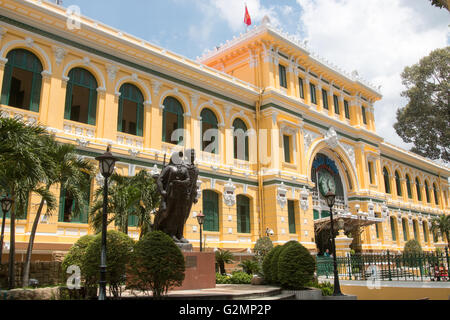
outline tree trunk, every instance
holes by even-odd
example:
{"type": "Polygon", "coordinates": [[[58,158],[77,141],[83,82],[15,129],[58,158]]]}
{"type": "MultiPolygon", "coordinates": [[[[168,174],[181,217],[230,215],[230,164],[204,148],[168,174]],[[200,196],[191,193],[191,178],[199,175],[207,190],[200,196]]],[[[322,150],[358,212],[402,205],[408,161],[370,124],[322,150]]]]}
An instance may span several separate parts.
{"type": "MultiPolygon", "coordinates": [[[[15,212],[16,206],[13,205],[10,212],[11,212],[10,219],[10,240],[9,261],[9,277],[8,288],[9,290],[14,289],[15,285],[15,212]]],[[[15,196],[12,193],[11,198],[15,200],[15,196]]]]}
{"type": "Polygon", "coordinates": [[[0,245],[0,266],[1,264],[3,251],[4,235],[5,224],[6,216],[6,212],[3,212],[2,226],[1,228],[0,245]]]}
{"type": "Polygon", "coordinates": [[[41,199],[41,202],[38,209],[35,217],[30,235],[29,242],[26,255],[25,263],[23,268],[22,285],[24,287],[28,286],[29,282],[29,276],[31,260],[32,252],[36,233],[44,203],[44,199],[41,199]]]}

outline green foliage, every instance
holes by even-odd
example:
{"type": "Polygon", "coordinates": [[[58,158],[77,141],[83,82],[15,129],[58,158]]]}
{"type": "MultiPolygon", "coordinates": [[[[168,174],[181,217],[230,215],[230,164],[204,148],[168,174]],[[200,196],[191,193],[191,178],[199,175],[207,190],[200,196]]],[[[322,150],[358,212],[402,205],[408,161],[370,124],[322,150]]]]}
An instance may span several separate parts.
{"type": "Polygon", "coordinates": [[[447,239],[447,243],[449,246],[450,240],[450,215],[441,215],[433,218],[431,222],[431,226],[430,230],[436,238],[439,236],[443,237],[444,234],[447,239]]]}
{"type": "MultiPolygon", "coordinates": [[[[133,240],[125,234],[121,232],[113,230],[107,231],[106,251],[107,259],[106,280],[112,295],[116,298],[121,295],[121,286],[125,283],[126,267],[130,260],[133,247],[133,240]]],[[[84,272],[85,280],[90,286],[98,283],[100,275],[99,271],[101,251],[101,234],[99,234],[87,245],[86,253],[83,262],[82,271],[84,272]]]]}
{"type": "Polygon", "coordinates": [[[272,283],[273,281],[272,270],[271,265],[272,267],[272,261],[275,251],[275,250],[276,247],[270,250],[264,258],[263,261],[262,266],[263,276],[266,283],[272,283]]]}
{"type": "Polygon", "coordinates": [[[298,289],[303,289],[313,278],[316,264],[314,258],[304,246],[295,241],[290,241],[284,245],[282,250],[280,251],[278,265],[278,280],[284,288],[297,290],[298,289]]]}
{"type": "Polygon", "coordinates": [[[431,159],[441,159],[448,162],[450,161],[450,121],[450,106],[448,99],[450,72],[450,47],[433,50],[429,55],[423,58],[416,64],[410,67],[406,67],[401,75],[403,83],[407,89],[401,94],[408,99],[408,104],[404,107],[397,109],[397,122],[394,127],[398,135],[407,143],[413,143],[414,145],[411,151],[431,159]]]}
{"type": "Polygon", "coordinates": [[[149,233],[137,242],[134,248],[130,271],[132,278],[131,285],[143,291],[152,290],[154,299],[160,299],[172,287],[177,286],[181,286],[185,276],[185,262],[184,257],[181,251],[170,237],[163,232],[159,231],[155,231],[149,233]]]}
{"type": "Polygon", "coordinates": [[[403,253],[407,255],[416,254],[420,254],[422,253],[422,249],[420,244],[417,240],[414,239],[407,241],[405,244],[403,253]]]}
{"type": "Polygon", "coordinates": [[[253,276],[241,271],[236,271],[229,275],[223,275],[219,273],[216,273],[216,283],[219,284],[251,284],[252,277],[253,276]]]}
{"type": "Polygon", "coordinates": [[[86,254],[87,248],[90,243],[96,238],[92,235],[85,235],[78,239],[76,243],[71,247],[69,251],[64,258],[62,265],[62,271],[66,278],[69,276],[66,272],[68,267],[72,265],[75,265],[81,268],[81,275],[85,274],[82,269],[83,265],[83,260],[86,254]]]}
{"type": "MultiPolygon", "coordinates": [[[[154,212],[158,208],[160,199],[156,184],[151,174],[144,170],[131,177],[114,173],[109,179],[108,198],[108,224],[113,222],[122,232],[127,233],[129,217],[133,215],[137,217],[137,226],[141,230],[140,238],[152,230],[152,220],[154,212]]],[[[100,230],[102,222],[103,202],[103,185],[96,190],[94,197],[94,203],[91,208],[90,223],[96,231],[100,230]]]]}
{"type": "Polygon", "coordinates": [[[270,270],[270,272],[272,280],[272,284],[278,285],[280,284],[278,276],[279,276],[278,269],[279,263],[278,265],[279,259],[279,257],[283,249],[283,246],[277,246],[273,249],[274,251],[271,261],[270,270]]]}
{"type": "Polygon", "coordinates": [[[225,265],[226,264],[228,264],[233,263],[234,259],[233,255],[230,251],[226,250],[218,249],[215,253],[215,260],[221,274],[226,274],[225,265]]]}
{"type": "Polygon", "coordinates": [[[273,248],[273,244],[270,238],[266,236],[258,239],[255,244],[254,249],[255,256],[257,260],[261,265],[265,257],[273,248]]]}
{"type": "Polygon", "coordinates": [[[243,260],[238,266],[242,267],[244,272],[250,275],[257,274],[259,271],[259,265],[257,261],[253,259],[249,259],[247,260],[243,260]]]}

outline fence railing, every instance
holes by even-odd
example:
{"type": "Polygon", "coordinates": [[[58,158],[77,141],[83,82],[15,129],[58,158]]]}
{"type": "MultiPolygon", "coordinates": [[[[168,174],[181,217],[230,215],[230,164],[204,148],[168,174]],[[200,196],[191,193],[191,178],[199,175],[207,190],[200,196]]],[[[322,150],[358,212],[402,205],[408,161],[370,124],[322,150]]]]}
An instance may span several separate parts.
{"type": "MultiPolygon", "coordinates": [[[[337,257],[337,267],[340,279],[355,280],[374,280],[372,279],[391,281],[449,281],[449,258],[448,251],[446,248],[445,252],[434,252],[415,254],[393,254],[388,251],[383,254],[360,254],[350,255],[346,257],[337,257]]],[[[333,277],[334,273],[333,266],[333,259],[329,257],[316,256],[317,276],[333,277]]]]}

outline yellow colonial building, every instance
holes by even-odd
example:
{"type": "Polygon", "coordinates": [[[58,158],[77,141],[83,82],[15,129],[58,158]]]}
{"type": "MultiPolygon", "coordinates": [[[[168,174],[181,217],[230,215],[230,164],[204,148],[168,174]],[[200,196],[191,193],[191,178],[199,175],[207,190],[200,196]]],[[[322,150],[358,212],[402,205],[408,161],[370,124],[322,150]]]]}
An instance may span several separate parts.
{"type": "MultiPolygon", "coordinates": [[[[131,176],[142,169],[157,174],[161,169],[164,157],[174,151],[195,148],[200,175],[197,183],[200,196],[185,227],[185,235],[195,248],[199,248],[199,226],[195,217],[198,212],[205,214],[204,239],[206,248],[225,248],[237,251],[251,249],[259,237],[269,234],[275,245],[296,239],[312,251],[323,251],[326,245],[323,240],[329,226],[329,210],[319,187],[324,175],[335,178],[337,197],[334,213],[352,239],[354,250],[372,251],[401,250],[407,240],[417,238],[425,250],[433,250],[446,239],[433,237],[429,230],[432,217],[449,213],[449,169],[386,142],[376,131],[374,116],[375,103],[382,98],[378,89],[365,81],[355,72],[348,74],[318,56],[302,43],[272,27],[267,17],[259,25],[194,61],[86,17],[71,15],[61,6],[38,0],[0,0],[0,112],[3,117],[17,117],[28,123],[41,123],[62,142],[76,144],[79,155],[92,160],[105,151],[108,143],[119,160],[115,172],[131,176]]],[[[35,242],[34,259],[47,259],[59,252],[67,251],[79,237],[94,232],[87,223],[87,213],[79,217],[71,217],[72,198],[58,187],[54,191],[60,202],[58,211],[40,221],[35,242]]],[[[16,224],[16,240],[19,254],[25,250],[39,198],[32,194],[28,203],[27,216],[16,224]]],[[[91,197],[102,181],[99,174],[91,186],[91,197]]],[[[140,230],[130,226],[129,235],[137,239],[140,230]]],[[[6,243],[9,235],[9,221],[6,221],[6,243]]]]}

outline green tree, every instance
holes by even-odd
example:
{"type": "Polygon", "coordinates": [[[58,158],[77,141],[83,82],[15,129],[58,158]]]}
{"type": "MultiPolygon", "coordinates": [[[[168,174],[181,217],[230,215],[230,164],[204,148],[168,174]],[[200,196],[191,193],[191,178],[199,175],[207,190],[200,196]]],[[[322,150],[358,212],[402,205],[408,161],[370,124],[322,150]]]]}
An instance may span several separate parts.
{"type": "Polygon", "coordinates": [[[233,263],[234,259],[233,255],[230,251],[226,250],[218,249],[215,253],[215,260],[221,274],[226,274],[225,265],[226,264],[228,264],[233,263]]]}
{"type": "Polygon", "coordinates": [[[441,159],[449,163],[450,159],[450,116],[449,92],[450,86],[449,80],[450,74],[450,47],[433,50],[429,55],[423,58],[416,64],[410,67],[406,67],[401,75],[402,81],[406,88],[402,95],[408,99],[408,104],[404,107],[397,109],[397,121],[394,125],[396,132],[405,142],[414,144],[411,151],[423,156],[433,159],[441,159]]]}
{"type": "MultiPolygon", "coordinates": [[[[138,221],[137,225],[140,229],[140,238],[145,234],[152,230],[152,216],[159,205],[159,195],[153,178],[147,171],[141,171],[135,175],[131,177],[114,174],[108,180],[109,185],[108,190],[108,224],[114,221],[119,230],[128,234],[128,225],[129,217],[133,215],[137,217],[138,221]]],[[[102,225],[103,203],[103,186],[96,190],[94,197],[94,203],[91,209],[90,222],[95,230],[100,230],[102,225]]]]}
{"type": "Polygon", "coordinates": [[[244,260],[237,266],[242,267],[243,271],[244,272],[250,275],[252,275],[258,273],[260,268],[257,260],[251,259],[246,259],[248,260],[244,260]]]}
{"type": "Polygon", "coordinates": [[[432,6],[435,6],[442,9],[443,8],[447,9],[448,11],[449,9],[448,5],[447,0],[428,0],[430,1],[432,6]]]}
{"type": "Polygon", "coordinates": [[[316,264],[314,258],[306,248],[297,241],[290,241],[284,245],[282,250],[280,251],[278,265],[278,280],[283,287],[283,288],[297,290],[305,288],[307,284],[313,280],[316,264]]]}
{"type": "MultiPolygon", "coordinates": [[[[115,298],[120,297],[122,291],[121,289],[125,282],[126,278],[126,268],[132,256],[134,241],[127,235],[121,232],[113,230],[109,230],[107,233],[107,247],[106,254],[107,258],[106,279],[110,292],[115,298]]],[[[86,281],[90,284],[98,283],[101,251],[101,234],[99,234],[88,244],[84,259],[82,259],[82,268],[86,281]]]]}
{"type": "Polygon", "coordinates": [[[260,264],[261,265],[265,257],[270,251],[273,247],[273,243],[269,237],[265,236],[258,239],[255,244],[254,249],[255,256],[257,260],[260,264]]]}
{"type": "Polygon", "coordinates": [[[163,232],[159,231],[155,231],[147,234],[134,245],[133,256],[130,267],[131,278],[129,282],[132,286],[137,288],[145,292],[151,290],[155,299],[159,299],[166,294],[171,287],[177,286],[181,286],[185,276],[185,264],[184,257],[181,251],[170,237],[163,232]]]}
{"type": "Polygon", "coordinates": [[[449,248],[450,236],[450,215],[447,215],[443,214],[436,217],[434,217],[431,221],[431,226],[430,230],[436,238],[440,235],[441,237],[445,236],[447,240],[447,245],[449,248]]]}
{"type": "Polygon", "coordinates": [[[47,201],[47,206],[51,207],[54,202],[50,193],[38,185],[45,180],[50,164],[49,157],[46,153],[45,143],[50,137],[47,132],[46,129],[36,124],[26,124],[17,119],[0,117],[0,194],[8,194],[15,202],[10,211],[10,238],[9,271],[9,290],[15,287],[15,220],[26,212],[26,207],[30,193],[33,192],[37,193],[47,201]]]}
{"type": "Polygon", "coordinates": [[[46,215],[50,215],[56,207],[50,189],[58,183],[74,200],[74,204],[73,215],[76,216],[81,214],[84,208],[88,206],[86,199],[89,193],[90,183],[90,179],[93,174],[93,167],[89,160],[79,158],[75,151],[75,146],[71,145],[58,143],[53,139],[46,139],[44,146],[49,159],[48,167],[46,173],[45,185],[42,189],[48,196],[42,197],[32,225],[24,266],[22,280],[22,284],[25,288],[29,283],[29,275],[32,252],[36,233],[44,205],[47,204],[47,210],[46,215]],[[49,205],[49,198],[53,202],[49,205]]]}

